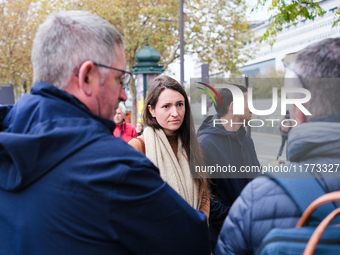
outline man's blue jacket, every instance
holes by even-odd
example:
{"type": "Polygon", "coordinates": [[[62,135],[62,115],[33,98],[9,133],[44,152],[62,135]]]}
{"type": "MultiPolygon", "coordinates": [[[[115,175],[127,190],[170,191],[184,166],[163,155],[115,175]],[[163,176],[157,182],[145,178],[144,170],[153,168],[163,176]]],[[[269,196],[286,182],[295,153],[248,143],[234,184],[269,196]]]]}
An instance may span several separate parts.
{"type": "Polygon", "coordinates": [[[204,213],[194,210],[171,188],[160,178],[158,170],[150,161],[119,138],[111,137],[115,126],[113,122],[93,114],[75,97],[47,83],[39,82],[34,84],[31,93],[23,95],[14,106],[0,106],[0,254],[32,254],[36,255],[57,254],[96,254],[100,255],[111,254],[210,254],[208,240],[208,230],[204,213]]]}

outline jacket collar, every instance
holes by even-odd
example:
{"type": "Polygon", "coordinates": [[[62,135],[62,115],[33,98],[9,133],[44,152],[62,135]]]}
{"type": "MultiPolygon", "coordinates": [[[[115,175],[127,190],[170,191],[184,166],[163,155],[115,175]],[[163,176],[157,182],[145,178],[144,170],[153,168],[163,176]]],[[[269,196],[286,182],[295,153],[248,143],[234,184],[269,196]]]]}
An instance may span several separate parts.
{"type": "Polygon", "coordinates": [[[100,122],[108,128],[110,129],[111,133],[112,133],[116,126],[114,122],[108,119],[100,117],[100,116],[94,114],[88,109],[86,105],[82,103],[79,99],[63,90],[61,90],[54,86],[46,82],[35,82],[31,89],[31,94],[41,95],[45,97],[50,98],[60,99],[65,101],[80,109],[85,112],[91,117],[96,120],[100,122]]]}
{"type": "Polygon", "coordinates": [[[329,115],[331,116],[322,117],[311,120],[311,122],[339,122],[340,124],[340,115],[329,115]]]}
{"type": "Polygon", "coordinates": [[[332,157],[335,155],[340,155],[340,115],[335,115],[322,118],[316,119],[310,122],[302,124],[293,128],[289,133],[288,138],[288,153],[287,158],[292,162],[299,162],[309,158],[316,157],[332,157]]]}

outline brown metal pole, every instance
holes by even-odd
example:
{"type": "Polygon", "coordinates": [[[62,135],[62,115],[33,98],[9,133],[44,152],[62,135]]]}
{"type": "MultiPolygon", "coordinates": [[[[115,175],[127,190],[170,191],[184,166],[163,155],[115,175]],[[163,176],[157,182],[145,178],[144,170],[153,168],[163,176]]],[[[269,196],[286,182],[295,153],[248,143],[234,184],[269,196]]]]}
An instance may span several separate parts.
{"type": "Polygon", "coordinates": [[[180,82],[183,87],[184,85],[184,0],[180,0],[180,17],[179,21],[180,39],[180,82]]]}

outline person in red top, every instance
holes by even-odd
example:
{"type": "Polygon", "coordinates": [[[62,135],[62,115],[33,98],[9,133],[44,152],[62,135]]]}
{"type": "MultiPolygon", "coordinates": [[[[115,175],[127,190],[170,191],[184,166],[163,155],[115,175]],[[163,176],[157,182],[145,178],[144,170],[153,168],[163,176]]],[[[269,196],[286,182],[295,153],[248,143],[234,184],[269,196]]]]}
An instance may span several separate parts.
{"type": "Polygon", "coordinates": [[[124,104],[121,102],[116,110],[116,113],[114,117],[114,122],[116,123],[116,127],[114,130],[113,134],[115,137],[119,137],[123,139],[125,142],[129,142],[130,139],[138,136],[136,131],[134,125],[125,122],[126,113],[126,109],[124,104]]]}

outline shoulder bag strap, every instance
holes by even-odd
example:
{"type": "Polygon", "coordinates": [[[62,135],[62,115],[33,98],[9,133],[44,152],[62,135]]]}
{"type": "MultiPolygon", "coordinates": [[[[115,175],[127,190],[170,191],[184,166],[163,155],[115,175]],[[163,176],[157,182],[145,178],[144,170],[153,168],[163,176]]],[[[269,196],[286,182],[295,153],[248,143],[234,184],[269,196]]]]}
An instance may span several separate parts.
{"type": "Polygon", "coordinates": [[[137,138],[141,143],[143,151],[144,156],[146,154],[145,151],[145,144],[144,140],[138,137],[137,138]]]}

